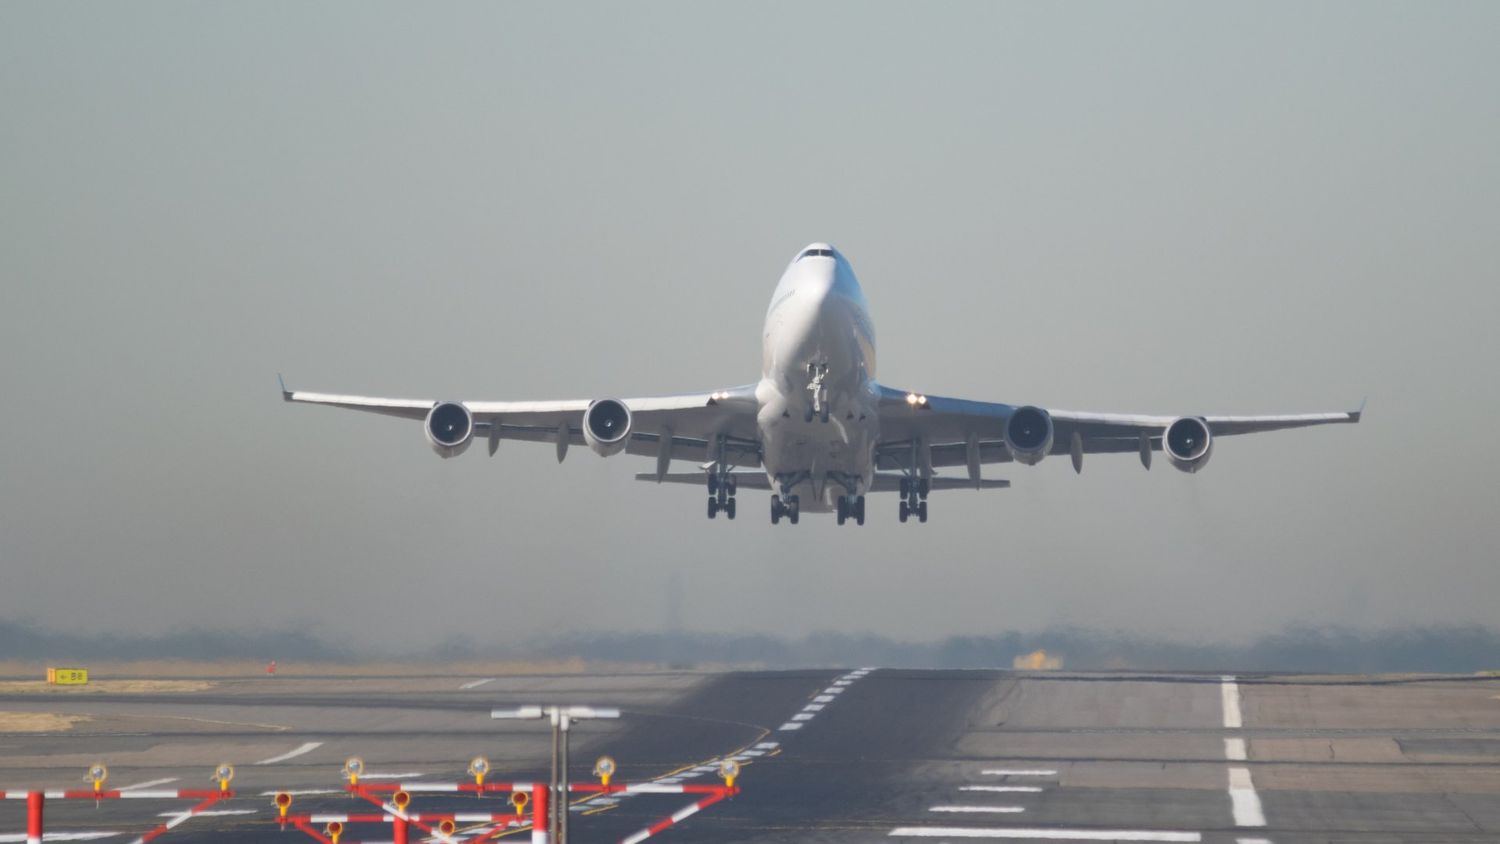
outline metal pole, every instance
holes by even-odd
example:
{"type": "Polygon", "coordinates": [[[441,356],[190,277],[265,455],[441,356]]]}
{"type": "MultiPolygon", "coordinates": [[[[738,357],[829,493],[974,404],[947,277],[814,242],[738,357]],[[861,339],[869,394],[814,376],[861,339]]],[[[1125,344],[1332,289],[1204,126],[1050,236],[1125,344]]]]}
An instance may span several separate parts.
{"type": "Polygon", "coordinates": [[[567,714],[561,715],[562,752],[560,770],[559,831],[559,844],[566,844],[568,837],[568,829],[570,824],[569,811],[569,782],[568,777],[570,724],[571,720],[567,714]]]}
{"type": "Polygon", "coordinates": [[[557,789],[558,785],[558,770],[560,739],[559,723],[560,713],[556,707],[552,707],[551,715],[552,735],[551,770],[549,785],[550,798],[547,819],[547,831],[549,835],[558,832],[557,811],[557,806],[560,801],[557,789]]]}
{"type": "Polygon", "coordinates": [[[42,844],[44,836],[43,825],[45,796],[43,792],[33,791],[27,793],[27,808],[28,812],[27,825],[27,844],[42,844]]]}

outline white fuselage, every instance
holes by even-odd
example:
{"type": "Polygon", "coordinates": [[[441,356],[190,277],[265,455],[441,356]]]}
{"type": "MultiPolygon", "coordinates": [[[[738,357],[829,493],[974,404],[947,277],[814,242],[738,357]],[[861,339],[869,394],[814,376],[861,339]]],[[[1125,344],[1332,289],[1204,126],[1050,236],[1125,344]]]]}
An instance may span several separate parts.
{"type": "Polygon", "coordinates": [[[812,244],[786,269],[774,293],[764,326],[762,378],[757,388],[758,420],[764,466],[774,490],[799,496],[802,511],[827,511],[837,495],[866,493],[874,473],[874,452],[880,428],[874,384],[876,358],[874,333],[864,295],[848,261],[826,244],[812,244]]]}

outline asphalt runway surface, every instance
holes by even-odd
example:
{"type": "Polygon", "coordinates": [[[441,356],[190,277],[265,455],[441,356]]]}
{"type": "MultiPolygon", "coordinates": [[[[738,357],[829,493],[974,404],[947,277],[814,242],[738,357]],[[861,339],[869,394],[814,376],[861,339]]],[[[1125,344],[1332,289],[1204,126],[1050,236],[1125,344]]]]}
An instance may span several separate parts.
{"type": "MultiPolygon", "coordinates": [[[[93,719],[56,734],[0,733],[0,790],[84,788],[83,772],[97,760],[111,766],[110,788],[206,789],[215,764],[236,764],[235,798],[181,824],[158,841],[311,841],[296,830],[279,831],[270,793],[297,791],[294,813],[375,810],[341,793],[341,762],[353,754],[367,760],[365,781],[458,782],[476,753],[492,760],[491,782],[546,779],[551,735],[541,723],[492,721],[489,709],[535,703],[581,703],[622,708],[619,722],[585,722],[572,738],[572,778],[590,781],[594,757],[605,752],[619,760],[618,781],[718,783],[713,766],[728,755],[743,762],[742,794],[692,816],[654,840],[686,842],[1151,841],[1258,842],[1474,842],[1500,839],[1500,678],[1148,674],[854,669],[705,674],[683,673],[501,677],[224,678],[205,691],[168,694],[0,694],[0,711],[87,714],[93,719]]],[[[191,805],[189,800],[48,801],[48,841],[61,834],[110,833],[96,840],[128,841],[191,805]]],[[[570,837],[573,842],[618,841],[694,801],[689,795],[640,795],[575,802],[570,837]]],[[[411,811],[504,811],[503,798],[418,795],[411,811]]],[[[25,839],[25,802],[0,800],[0,842],[25,839]]],[[[388,824],[348,829],[341,841],[390,841],[388,824]]],[[[522,829],[501,840],[528,840],[522,829]]]]}

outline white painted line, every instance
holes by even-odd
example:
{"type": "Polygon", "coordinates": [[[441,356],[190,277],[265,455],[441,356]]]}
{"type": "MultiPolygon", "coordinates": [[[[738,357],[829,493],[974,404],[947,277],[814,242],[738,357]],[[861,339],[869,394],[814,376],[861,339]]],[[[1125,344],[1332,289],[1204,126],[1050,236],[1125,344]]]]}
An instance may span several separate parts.
{"type": "Polygon", "coordinates": [[[461,690],[468,690],[480,687],[489,683],[493,682],[498,678],[486,678],[464,683],[458,688],[461,690]]]}
{"type": "Polygon", "coordinates": [[[1242,719],[1240,695],[1236,677],[1232,675],[1224,675],[1222,678],[1221,689],[1223,712],[1223,724],[1226,729],[1242,729],[1242,719]]]}
{"type": "Polygon", "coordinates": [[[1202,833],[1190,832],[1139,830],[1033,828],[977,828],[955,827],[898,827],[890,833],[890,837],[966,838],[1031,839],[1062,840],[1174,842],[1201,842],[1202,833]]]}
{"type": "Polygon", "coordinates": [[[755,749],[766,750],[772,750],[777,748],[780,746],[778,742],[761,742],[755,745],[755,749]]]}
{"type": "Polygon", "coordinates": [[[765,755],[765,751],[757,750],[750,750],[738,755],[736,758],[751,758],[765,755]]]}
{"type": "MultiPolygon", "coordinates": [[[[44,841],[79,841],[96,840],[119,836],[125,834],[120,832],[65,832],[45,833],[44,841]]],[[[0,842],[24,844],[35,839],[30,839],[24,834],[2,834],[0,838],[0,842]]]]}
{"type": "MultiPolygon", "coordinates": [[[[291,790],[284,792],[293,796],[311,796],[320,795],[343,794],[347,792],[339,789],[306,789],[304,790],[291,790]]],[[[283,792],[273,791],[265,791],[260,793],[260,796],[274,797],[277,794],[283,792]]]]}
{"type": "Polygon", "coordinates": [[[361,780],[397,780],[415,777],[425,776],[425,772],[367,772],[361,775],[361,780]]]}
{"type": "Polygon", "coordinates": [[[834,681],[831,685],[835,687],[846,687],[852,684],[852,681],[848,680],[840,679],[834,681]]]}
{"type": "Polygon", "coordinates": [[[831,686],[824,689],[822,694],[829,695],[836,695],[841,693],[845,690],[843,687],[831,686]]]}
{"type": "Polygon", "coordinates": [[[803,707],[803,711],[808,712],[820,712],[825,708],[826,704],[810,703],[803,707]]]}
{"type": "Polygon", "coordinates": [[[1056,776],[1058,771],[1050,769],[986,769],[981,771],[982,775],[999,776],[1014,776],[1045,777],[1056,776]]]}
{"type": "Polygon", "coordinates": [[[1243,761],[1247,760],[1247,753],[1245,739],[1236,737],[1234,738],[1227,738],[1224,740],[1226,758],[1232,761],[1243,761]]]}
{"type": "Polygon", "coordinates": [[[1037,786],[1003,785],[968,785],[959,787],[959,791],[974,792],[1005,793],[1039,793],[1045,790],[1041,787],[1037,786]]]}
{"type": "Polygon", "coordinates": [[[826,704],[831,702],[835,699],[833,695],[819,695],[813,698],[813,702],[822,704],[826,704]]]}
{"type": "Polygon", "coordinates": [[[787,722],[780,726],[778,731],[791,731],[800,730],[804,724],[801,723],[787,722]]]}
{"type": "Polygon", "coordinates": [[[150,788],[178,781],[179,778],[173,777],[168,777],[134,784],[122,787],[117,790],[124,792],[150,788]]]}
{"type": "Polygon", "coordinates": [[[704,765],[692,769],[692,772],[698,774],[715,772],[718,770],[717,766],[709,765],[704,765]]]}
{"type": "Polygon", "coordinates": [[[801,712],[793,715],[790,720],[804,722],[812,720],[815,716],[813,713],[801,712]]]}
{"type": "Polygon", "coordinates": [[[1229,768],[1229,791],[1235,823],[1237,827],[1262,827],[1267,826],[1260,799],[1254,788],[1248,768],[1229,768]]]}
{"type": "Polygon", "coordinates": [[[322,746],[324,742],[307,742],[293,750],[283,754],[262,760],[252,764],[259,765],[268,765],[277,763],[306,754],[322,746]]]}
{"type": "Polygon", "coordinates": [[[974,806],[954,805],[930,806],[929,811],[933,812],[956,813],[1018,813],[1026,811],[1023,807],[1013,806],[974,806]]]}
{"type": "Polygon", "coordinates": [[[1272,840],[1265,838],[1238,838],[1236,840],[1237,844],[1273,844],[1272,840]]]}
{"type": "MultiPolygon", "coordinates": [[[[196,813],[195,817],[232,816],[257,814],[257,810],[249,809],[244,809],[240,810],[207,810],[196,813]]],[[[157,815],[160,817],[176,817],[180,812],[164,812],[157,815]]]]}

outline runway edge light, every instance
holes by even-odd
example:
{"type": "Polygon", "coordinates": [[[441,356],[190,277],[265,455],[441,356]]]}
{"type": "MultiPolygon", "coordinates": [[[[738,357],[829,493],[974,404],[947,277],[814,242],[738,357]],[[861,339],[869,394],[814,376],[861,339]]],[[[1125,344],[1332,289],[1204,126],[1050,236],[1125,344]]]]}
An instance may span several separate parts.
{"type": "Polygon", "coordinates": [[[220,793],[228,793],[229,787],[235,776],[235,770],[232,764],[226,762],[219,765],[210,778],[218,782],[220,793]]]}
{"type": "Polygon", "coordinates": [[[594,774],[599,777],[602,785],[608,786],[611,778],[617,768],[616,761],[611,757],[607,755],[598,758],[594,767],[594,774]]]}
{"type": "Polygon", "coordinates": [[[514,791],[511,795],[510,801],[514,807],[517,816],[522,816],[530,798],[528,793],[524,791],[514,791]]]}
{"type": "Polygon", "coordinates": [[[324,827],[324,832],[333,844],[338,844],[341,835],[343,831],[343,824],[338,821],[331,821],[324,827]]]}
{"type": "Polygon", "coordinates": [[[104,784],[108,780],[109,774],[107,767],[102,763],[95,763],[89,770],[84,779],[92,782],[94,792],[97,794],[101,792],[104,784]]]}
{"type": "Polygon", "coordinates": [[[724,759],[719,766],[719,774],[724,779],[726,786],[733,787],[736,778],[740,772],[740,766],[738,762],[733,759],[724,759]]]}
{"type": "Polygon", "coordinates": [[[482,786],[486,776],[491,769],[489,760],[483,756],[476,756],[469,762],[468,771],[474,778],[476,786],[482,786]]]}
{"type": "Polygon", "coordinates": [[[399,811],[404,812],[411,801],[411,796],[406,790],[397,790],[392,797],[392,803],[399,811]]]}
{"type": "Polygon", "coordinates": [[[345,761],[342,771],[345,778],[349,780],[351,786],[357,786],[359,778],[364,771],[365,763],[360,757],[352,756],[345,761]]]}
{"type": "Polygon", "coordinates": [[[284,821],[293,802],[293,796],[287,792],[277,792],[272,800],[278,810],[280,819],[284,821]]]}

